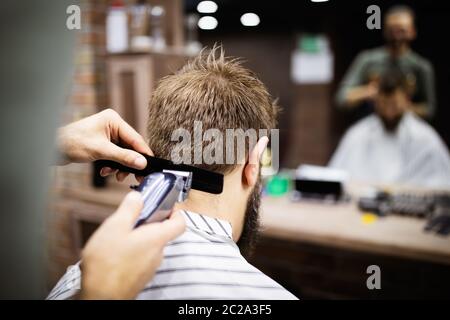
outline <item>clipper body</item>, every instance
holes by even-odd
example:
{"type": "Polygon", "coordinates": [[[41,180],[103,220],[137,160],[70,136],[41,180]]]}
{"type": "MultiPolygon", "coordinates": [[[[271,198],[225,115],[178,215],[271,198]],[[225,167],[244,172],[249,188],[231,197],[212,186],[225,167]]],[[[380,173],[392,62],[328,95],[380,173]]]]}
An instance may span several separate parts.
{"type": "Polygon", "coordinates": [[[166,171],[153,173],[145,177],[141,184],[138,186],[132,188],[141,193],[144,201],[144,205],[138,219],[135,224],[134,229],[145,223],[160,221],[165,220],[170,214],[176,202],[181,202],[185,200],[191,187],[192,179],[192,173],[188,172],[174,171],[166,171]]]}

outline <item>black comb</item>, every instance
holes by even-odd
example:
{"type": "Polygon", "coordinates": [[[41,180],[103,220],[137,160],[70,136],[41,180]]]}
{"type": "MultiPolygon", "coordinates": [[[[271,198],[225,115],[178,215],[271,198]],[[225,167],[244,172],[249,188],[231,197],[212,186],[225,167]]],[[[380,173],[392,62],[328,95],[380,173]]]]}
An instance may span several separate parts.
{"type": "Polygon", "coordinates": [[[192,181],[191,188],[197,190],[214,194],[220,194],[223,190],[223,174],[214,172],[184,164],[174,164],[172,161],[142,154],[147,160],[147,167],[141,170],[135,169],[110,160],[99,160],[95,161],[97,168],[107,167],[121,171],[131,173],[140,176],[146,176],[155,172],[161,172],[164,170],[168,170],[192,172],[192,181]]]}

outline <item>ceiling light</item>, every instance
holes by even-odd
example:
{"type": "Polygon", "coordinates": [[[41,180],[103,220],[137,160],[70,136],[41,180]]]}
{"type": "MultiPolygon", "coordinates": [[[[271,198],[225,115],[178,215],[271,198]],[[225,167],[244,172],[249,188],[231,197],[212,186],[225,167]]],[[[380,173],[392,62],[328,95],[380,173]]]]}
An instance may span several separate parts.
{"type": "Polygon", "coordinates": [[[256,26],[260,23],[260,19],[258,15],[254,13],[246,13],[242,15],[240,19],[241,23],[245,26],[256,26]]]}
{"type": "Polygon", "coordinates": [[[211,16],[203,16],[205,17],[201,17],[198,22],[198,26],[200,29],[207,30],[212,30],[216,28],[218,24],[218,23],[217,19],[211,16]]]}
{"type": "Polygon", "coordinates": [[[214,13],[217,11],[218,7],[218,5],[213,1],[201,1],[197,6],[197,11],[201,13],[214,13]]]}

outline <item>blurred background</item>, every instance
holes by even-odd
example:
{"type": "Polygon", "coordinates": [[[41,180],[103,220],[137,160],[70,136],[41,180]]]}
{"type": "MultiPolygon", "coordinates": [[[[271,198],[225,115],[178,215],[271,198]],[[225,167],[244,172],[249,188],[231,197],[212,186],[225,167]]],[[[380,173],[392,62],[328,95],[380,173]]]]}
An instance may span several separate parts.
{"type": "MultiPolygon", "coordinates": [[[[450,256],[448,183],[442,187],[416,181],[412,184],[402,181],[361,181],[349,178],[347,172],[326,167],[347,129],[375,109],[340,108],[336,96],[342,81],[356,57],[363,51],[384,46],[384,15],[391,7],[401,4],[397,1],[304,1],[162,0],[129,1],[84,0],[79,2],[81,10],[81,30],[77,31],[77,44],[74,52],[73,73],[61,121],[65,123],[90,115],[108,107],[114,108],[141,134],[145,134],[147,104],[158,79],[176,70],[206,46],[222,45],[227,56],[242,57],[245,65],[256,73],[282,108],[278,126],[280,130],[279,145],[280,170],[265,177],[265,186],[262,204],[263,235],[251,262],[300,298],[448,298],[450,294],[450,256]],[[381,269],[382,289],[370,289],[367,284],[368,267],[374,265],[381,269]],[[373,11],[367,12],[369,5],[377,5],[380,10],[381,29],[368,29],[367,22],[373,11]]],[[[132,179],[122,184],[99,177],[92,166],[76,164],[53,169],[51,195],[47,225],[47,284],[50,289],[69,266],[78,260],[80,251],[93,231],[116,208],[132,179]]],[[[447,88],[450,82],[449,49],[446,39],[450,6],[446,2],[408,1],[408,6],[416,13],[413,20],[417,34],[410,47],[428,63],[415,57],[406,59],[406,69],[416,71],[415,88],[428,87],[427,76],[432,73],[435,113],[421,116],[420,121],[433,128],[441,138],[436,154],[444,154],[441,163],[447,161],[450,138],[450,92],[447,88]],[[434,74],[428,70],[430,65],[434,66],[434,74]]],[[[445,163],[427,175],[449,176],[445,163]]],[[[415,102],[431,103],[431,98],[425,94],[415,102]]],[[[271,157],[266,154],[265,167],[272,168],[271,157]]]]}

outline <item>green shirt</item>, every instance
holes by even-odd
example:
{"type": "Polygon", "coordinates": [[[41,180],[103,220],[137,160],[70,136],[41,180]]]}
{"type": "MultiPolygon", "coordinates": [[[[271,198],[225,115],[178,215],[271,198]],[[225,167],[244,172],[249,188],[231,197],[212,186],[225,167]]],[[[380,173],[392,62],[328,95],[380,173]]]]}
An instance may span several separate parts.
{"type": "Polygon", "coordinates": [[[372,79],[379,76],[386,69],[392,67],[399,67],[408,77],[413,77],[415,84],[415,90],[412,99],[414,103],[424,103],[427,109],[427,117],[432,117],[435,111],[436,105],[434,78],[434,71],[431,63],[411,50],[396,59],[392,59],[385,47],[381,47],[362,52],[358,55],[347,72],[339,87],[336,97],[336,101],[339,107],[345,105],[345,99],[347,92],[350,88],[366,84],[372,79]]]}

